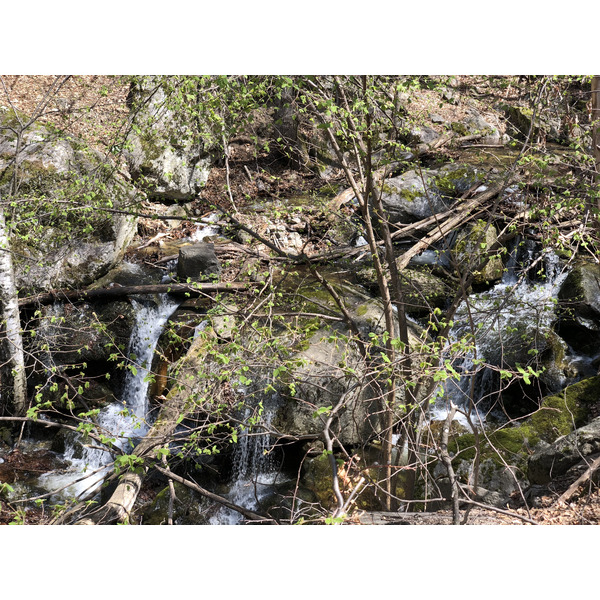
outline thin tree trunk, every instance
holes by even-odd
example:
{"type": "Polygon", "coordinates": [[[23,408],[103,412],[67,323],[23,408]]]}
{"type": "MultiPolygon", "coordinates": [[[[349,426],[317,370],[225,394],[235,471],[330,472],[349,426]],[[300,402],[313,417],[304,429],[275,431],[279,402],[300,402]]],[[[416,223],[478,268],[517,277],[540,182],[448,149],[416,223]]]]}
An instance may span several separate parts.
{"type": "Polygon", "coordinates": [[[27,393],[23,345],[17,293],[8,232],[4,215],[4,209],[0,205],[0,305],[2,317],[2,327],[4,331],[5,338],[2,342],[2,360],[7,362],[9,369],[5,369],[10,380],[10,385],[2,385],[6,389],[12,389],[12,407],[15,415],[24,415],[27,410],[27,393]]]}
{"type": "MultiPolygon", "coordinates": [[[[592,140],[595,168],[595,181],[597,185],[600,184],[600,76],[594,76],[592,79],[591,89],[592,101],[592,112],[591,116],[592,124],[592,140]]],[[[596,204],[596,209],[597,213],[593,223],[600,229],[600,195],[597,193],[596,204]]]]}
{"type": "Polygon", "coordinates": [[[592,97],[592,134],[594,155],[596,175],[596,181],[600,180],[600,76],[593,76],[591,87],[592,97]]]}

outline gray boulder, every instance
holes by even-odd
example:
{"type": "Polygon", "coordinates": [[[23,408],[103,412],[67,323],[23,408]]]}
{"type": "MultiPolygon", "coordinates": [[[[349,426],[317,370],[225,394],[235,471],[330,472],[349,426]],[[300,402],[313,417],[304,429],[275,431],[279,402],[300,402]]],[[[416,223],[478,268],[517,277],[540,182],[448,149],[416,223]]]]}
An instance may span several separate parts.
{"type": "MultiPolygon", "coordinates": [[[[295,387],[295,394],[281,393],[282,403],[273,422],[281,433],[297,436],[321,435],[329,412],[328,408],[336,406],[343,396],[344,401],[332,424],[332,431],[338,443],[345,446],[361,445],[375,438],[381,431],[381,388],[373,370],[374,365],[364,361],[356,345],[347,342],[348,331],[345,325],[338,324],[321,327],[307,342],[307,347],[293,357],[299,366],[288,374],[295,387]]],[[[362,336],[368,340],[370,333],[380,337],[386,328],[381,300],[371,299],[348,308],[362,336]]],[[[409,341],[417,356],[422,343],[422,330],[415,323],[409,323],[409,341]]],[[[402,398],[402,391],[398,389],[398,398],[402,398]]]]}
{"type": "Polygon", "coordinates": [[[199,132],[197,122],[190,116],[186,117],[185,111],[176,110],[170,106],[173,91],[167,91],[169,85],[175,85],[173,80],[149,77],[133,88],[131,93],[134,110],[132,114],[136,125],[128,137],[125,155],[131,175],[136,183],[146,191],[150,197],[178,200],[190,200],[195,198],[203,188],[208,178],[212,161],[208,149],[199,132]]]}
{"type": "Polygon", "coordinates": [[[457,237],[454,250],[458,264],[461,268],[469,270],[473,275],[473,283],[478,284],[484,284],[500,280],[503,276],[504,266],[498,248],[493,256],[487,256],[490,249],[497,243],[498,237],[496,228],[493,224],[487,225],[485,221],[479,220],[467,229],[461,230],[457,237]],[[476,270],[485,258],[489,259],[481,270],[476,270]]]}
{"type": "Polygon", "coordinates": [[[584,327],[596,331],[600,330],[600,264],[586,262],[578,265],[571,271],[565,280],[559,292],[559,298],[562,302],[563,307],[569,311],[575,321],[584,327]]]}
{"type": "Polygon", "coordinates": [[[382,201],[392,223],[407,223],[417,221],[445,210],[449,207],[435,184],[435,177],[438,171],[423,170],[422,175],[416,171],[411,170],[399,176],[386,180],[382,189],[382,201]]]}
{"type": "MultiPolygon", "coordinates": [[[[454,293],[453,289],[444,281],[430,272],[427,268],[423,269],[408,268],[401,271],[401,284],[405,302],[405,309],[408,314],[419,317],[429,315],[435,307],[444,308],[448,300],[454,293]]],[[[379,290],[375,269],[370,264],[356,271],[355,276],[358,282],[365,287],[372,293],[376,294],[379,290]]]]}
{"type": "Polygon", "coordinates": [[[577,352],[590,355],[598,354],[599,345],[598,338],[600,330],[600,265],[593,263],[584,262],[575,266],[562,284],[558,295],[560,303],[560,334],[577,352]]]}
{"type": "Polygon", "coordinates": [[[10,199],[11,181],[16,167],[19,186],[19,200],[10,216],[14,234],[12,242],[15,253],[15,272],[17,288],[32,293],[63,287],[80,287],[89,284],[109,271],[123,256],[137,229],[136,217],[103,211],[102,208],[117,209],[135,200],[135,190],[103,157],[80,140],[54,132],[39,124],[32,125],[22,135],[20,149],[16,157],[18,122],[11,111],[0,114],[0,194],[4,200],[10,199]]]}
{"type": "Polygon", "coordinates": [[[346,377],[345,369],[338,365],[345,360],[348,367],[355,368],[360,372],[365,370],[355,349],[348,348],[348,352],[330,338],[331,331],[323,330],[316,333],[310,341],[310,346],[297,357],[306,363],[294,372],[294,378],[296,382],[296,396],[287,399],[277,413],[275,424],[278,430],[290,435],[321,435],[328,416],[327,408],[336,406],[341,397],[345,395],[344,404],[332,426],[333,434],[342,445],[358,445],[374,437],[381,429],[378,415],[380,407],[377,391],[374,386],[370,385],[367,378],[363,378],[360,385],[355,387],[355,383],[346,377]]]}
{"type": "Polygon", "coordinates": [[[424,169],[420,172],[414,170],[408,171],[399,176],[386,180],[382,188],[382,201],[392,223],[410,223],[447,210],[454,199],[462,195],[477,183],[483,181],[483,174],[471,166],[460,164],[448,164],[437,170],[429,169],[424,169]]]}
{"type": "Polygon", "coordinates": [[[214,244],[203,243],[180,248],[177,269],[177,275],[180,280],[184,282],[189,279],[193,281],[198,281],[212,275],[219,277],[221,270],[221,266],[214,250],[214,244]]]}
{"type": "Polygon", "coordinates": [[[462,122],[466,128],[465,135],[484,135],[476,141],[481,144],[497,144],[508,141],[508,136],[501,134],[497,125],[493,123],[489,116],[487,119],[476,110],[470,107],[467,111],[468,115],[462,122]]]}
{"type": "Polygon", "coordinates": [[[553,444],[546,445],[530,457],[528,463],[528,478],[532,484],[545,484],[555,478],[564,474],[583,459],[593,454],[600,452],[600,416],[588,424],[557,440],[553,444]]]}

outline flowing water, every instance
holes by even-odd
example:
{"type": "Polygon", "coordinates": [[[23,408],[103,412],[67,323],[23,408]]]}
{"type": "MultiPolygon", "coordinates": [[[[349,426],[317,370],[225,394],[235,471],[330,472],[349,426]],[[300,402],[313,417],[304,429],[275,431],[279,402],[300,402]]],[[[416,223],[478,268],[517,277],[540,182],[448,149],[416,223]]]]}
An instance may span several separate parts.
{"type": "MultiPolygon", "coordinates": [[[[269,433],[260,433],[260,427],[254,431],[244,428],[241,433],[234,454],[232,484],[227,496],[230,501],[249,510],[255,510],[259,508],[259,503],[273,491],[273,486],[276,481],[282,481],[272,450],[272,442],[269,433]]],[[[211,517],[210,524],[221,524],[232,525],[240,523],[243,518],[241,514],[225,507],[221,507],[216,514],[211,517]]],[[[261,422],[268,429],[275,414],[275,408],[263,410],[261,422]]],[[[251,412],[248,408],[244,417],[244,422],[251,416],[251,412]]]]}
{"type": "MultiPolygon", "coordinates": [[[[483,423],[486,419],[486,410],[499,393],[498,368],[510,369],[509,363],[524,358],[523,364],[527,363],[527,354],[523,357],[522,348],[527,345],[534,354],[538,347],[544,348],[556,317],[555,313],[557,294],[568,272],[562,268],[560,260],[553,252],[537,251],[533,244],[521,244],[517,242],[511,252],[503,279],[488,291],[470,295],[467,302],[463,302],[456,312],[455,323],[450,336],[450,342],[454,343],[470,332],[474,337],[474,348],[464,353],[463,357],[454,361],[453,367],[462,375],[459,381],[453,380],[446,382],[444,390],[444,398],[431,409],[432,419],[443,420],[449,411],[449,400],[461,408],[469,407],[471,398],[479,409],[475,414],[476,420],[483,423]],[[478,364],[477,358],[497,368],[491,369],[484,364],[478,364]]],[[[555,373],[556,385],[563,386],[566,382],[564,376],[555,373]]],[[[457,419],[466,425],[465,417],[457,415],[457,419]]]]}
{"type": "MultiPolygon", "coordinates": [[[[150,378],[148,377],[157,341],[168,319],[176,309],[179,303],[166,295],[158,296],[158,303],[145,303],[130,299],[136,311],[136,318],[127,354],[131,359],[130,367],[126,374],[120,403],[114,403],[101,410],[97,420],[97,431],[115,439],[114,445],[125,452],[134,444],[136,439],[143,437],[151,425],[148,421],[148,400],[147,395],[150,378]]],[[[114,456],[110,451],[87,445],[81,446],[81,435],[68,444],[63,458],[70,463],[70,467],[62,472],[45,474],[39,478],[39,485],[49,491],[56,491],[59,497],[82,496],[93,492],[110,468],[114,456]]]]}

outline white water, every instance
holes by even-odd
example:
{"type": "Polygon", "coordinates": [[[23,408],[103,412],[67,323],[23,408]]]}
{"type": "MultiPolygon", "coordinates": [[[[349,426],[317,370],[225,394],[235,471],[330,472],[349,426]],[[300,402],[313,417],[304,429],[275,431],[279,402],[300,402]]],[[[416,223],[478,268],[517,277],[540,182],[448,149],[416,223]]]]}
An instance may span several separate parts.
{"type": "MultiPolygon", "coordinates": [[[[190,237],[190,241],[197,243],[198,242],[202,242],[205,238],[215,236],[220,233],[220,227],[216,225],[206,225],[202,227],[197,229],[190,237]]],[[[217,222],[215,221],[218,220],[218,216],[216,214],[213,222],[217,222]]]]}
{"type": "MultiPolygon", "coordinates": [[[[531,267],[535,257],[533,249],[529,248],[525,263],[525,270],[544,268],[546,279],[542,282],[531,282],[527,276],[518,277],[516,251],[512,254],[507,265],[507,270],[501,282],[488,291],[469,296],[468,303],[463,302],[456,312],[455,323],[450,335],[450,343],[454,343],[467,333],[472,332],[469,315],[475,326],[475,351],[466,352],[462,359],[454,361],[454,368],[463,375],[459,381],[453,380],[445,382],[443,398],[431,407],[431,419],[445,420],[449,409],[449,401],[462,408],[469,406],[472,379],[476,378],[475,401],[495,391],[496,384],[491,370],[485,366],[473,364],[475,357],[494,363],[500,360],[499,353],[511,350],[512,346],[522,344],[521,336],[525,333],[532,342],[550,330],[555,319],[556,298],[559,290],[568,273],[561,269],[559,258],[552,252],[545,252],[535,266],[531,267]],[[512,326],[517,330],[513,337],[510,332],[512,326]]],[[[476,412],[473,416],[482,424],[486,417],[484,412],[476,412]]],[[[457,412],[456,420],[467,426],[467,419],[457,412]]]]}
{"type": "MultiPolygon", "coordinates": [[[[260,427],[253,431],[248,431],[247,427],[242,430],[234,453],[233,476],[233,482],[227,497],[230,501],[249,510],[257,510],[261,501],[269,494],[275,482],[280,476],[273,459],[271,438],[268,434],[260,434],[260,427]]],[[[238,524],[243,518],[241,514],[222,506],[209,520],[209,524],[232,525],[238,524]]],[[[262,416],[262,422],[265,427],[269,427],[276,411],[272,409],[265,409],[262,416]]],[[[246,409],[245,420],[250,416],[250,409],[246,409]]]]}
{"type": "MultiPolygon", "coordinates": [[[[130,440],[143,437],[150,427],[147,420],[148,408],[147,392],[150,381],[149,374],[157,341],[168,319],[180,303],[165,295],[159,296],[159,304],[145,305],[133,299],[131,301],[136,311],[136,319],[128,350],[128,356],[132,358],[131,364],[133,368],[128,370],[125,377],[121,402],[110,405],[100,411],[97,420],[98,426],[97,431],[115,440],[114,445],[127,453],[130,440]]],[[[39,479],[39,484],[49,491],[61,490],[57,495],[64,497],[85,495],[93,490],[103,478],[113,459],[113,455],[110,451],[84,446],[81,457],[75,457],[79,444],[75,442],[68,445],[63,458],[71,463],[70,467],[61,473],[55,472],[43,475],[39,479]]],[[[92,440],[91,444],[99,445],[92,440]]]]}

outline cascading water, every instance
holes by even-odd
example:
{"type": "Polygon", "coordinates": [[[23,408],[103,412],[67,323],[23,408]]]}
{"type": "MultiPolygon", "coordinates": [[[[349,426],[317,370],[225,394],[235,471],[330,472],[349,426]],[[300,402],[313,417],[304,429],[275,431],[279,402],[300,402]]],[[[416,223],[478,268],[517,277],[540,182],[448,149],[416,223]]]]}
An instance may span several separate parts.
{"type": "MultiPolygon", "coordinates": [[[[150,380],[148,376],[157,341],[167,321],[180,303],[165,294],[158,297],[158,303],[144,303],[131,299],[132,304],[136,310],[136,320],[129,344],[128,355],[133,360],[125,377],[121,402],[112,404],[101,410],[97,419],[98,431],[115,440],[114,445],[122,450],[127,451],[130,441],[144,436],[149,429],[147,392],[150,380]]],[[[83,446],[82,456],[77,457],[80,438],[67,445],[63,458],[72,464],[64,473],[51,473],[39,477],[39,485],[50,491],[62,489],[59,495],[63,497],[73,496],[77,497],[92,491],[103,478],[113,458],[111,451],[83,446]]]]}
{"type": "MultiPolygon", "coordinates": [[[[227,498],[232,502],[249,510],[257,510],[260,501],[266,497],[272,489],[273,485],[280,475],[273,457],[271,437],[268,433],[260,433],[260,429],[253,432],[245,427],[241,433],[235,450],[233,462],[233,481],[227,498]]],[[[242,515],[235,511],[223,507],[209,520],[210,524],[226,524],[231,525],[239,523],[242,519],[242,515]]],[[[266,430],[270,426],[276,412],[275,408],[265,408],[261,420],[266,430]]],[[[251,410],[247,408],[244,418],[245,423],[251,415],[251,410]]]]}
{"type": "MultiPolygon", "coordinates": [[[[519,362],[518,357],[523,348],[529,348],[530,357],[547,344],[546,337],[550,332],[555,318],[556,298],[561,285],[568,273],[562,267],[558,256],[550,251],[536,252],[533,243],[521,244],[517,242],[510,255],[502,281],[488,291],[470,295],[467,301],[460,305],[455,316],[455,324],[450,335],[450,345],[472,332],[474,338],[474,350],[466,352],[464,356],[454,362],[454,367],[462,376],[460,381],[452,380],[445,384],[443,399],[432,408],[432,419],[444,419],[448,411],[448,399],[460,407],[468,407],[472,396],[473,403],[481,409],[491,405],[499,393],[498,369],[507,368],[510,362],[519,362]],[[544,279],[536,281],[534,272],[541,269],[544,273],[544,279]],[[478,363],[477,358],[498,368],[494,369],[478,363]]],[[[481,422],[485,421],[485,411],[478,410],[477,417],[481,422]]],[[[560,374],[555,374],[556,379],[560,379],[560,374]]]]}

